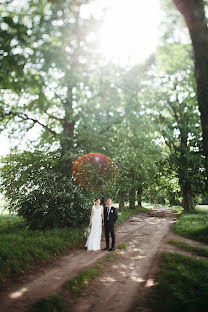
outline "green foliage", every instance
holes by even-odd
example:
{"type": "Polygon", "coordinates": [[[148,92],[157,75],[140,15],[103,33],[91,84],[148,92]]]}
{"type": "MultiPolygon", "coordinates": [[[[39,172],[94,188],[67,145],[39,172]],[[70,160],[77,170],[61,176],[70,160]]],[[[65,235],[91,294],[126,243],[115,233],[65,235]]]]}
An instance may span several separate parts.
{"type": "Polygon", "coordinates": [[[2,123],[2,130],[7,129],[13,137],[19,138],[39,124],[42,128],[38,141],[42,144],[53,143],[65,145],[65,153],[70,154],[73,148],[74,134],[74,124],[78,119],[78,111],[72,107],[73,102],[81,106],[81,98],[85,98],[89,89],[88,85],[90,66],[95,63],[94,56],[94,42],[89,43],[86,38],[95,26],[95,20],[92,16],[84,18],[80,16],[80,7],[89,1],[78,2],[67,0],[58,2],[43,0],[25,1],[24,5],[15,6],[12,1],[0,7],[2,17],[1,44],[1,61],[3,65],[2,77],[2,83],[5,89],[0,96],[0,119],[2,123]],[[71,149],[66,150],[66,145],[71,149]]]}
{"type": "Polygon", "coordinates": [[[191,68],[192,64],[192,49],[190,44],[185,45],[178,42],[173,42],[175,43],[171,43],[165,44],[158,49],[156,55],[156,62],[159,70],[161,70],[171,75],[171,74],[175,74],[177,71],[179,74],[181,70],[183,70],[187,68],[191,68]]]}
{"type": "Polygon", "coordinates": [[[1,58],[0,87],[2,89],[7,89],[11,88],[20,91],[20,88],[23,87],[22,77],[24,76],[24,67],[26,62],[29,55],[22,53],[27,48],[28,44],[28,34],[27,36],[28,27],[23,23],[23,19],[24,15],[20,12],[19,14],[19,18],[16,17],[14,12],[8,12],[6,9],[6,4],[2,0],[0,5],[1,23],[0,34],[1,58]],[[18,47],[20,49],[18,52],[18,47]]]}
{"type": "Polygon", "coordinates": [[[144,103],[141,103],[139,98],[142,78],[144,80],[144,73],[150,65],[146,64],[136,66],[129,70],[121,69],[111,63],[101,69],[101,74],[98,93],[94,101],[90,102],[90,106],[83,106],[83,115],[78,128],[79,134],[79,141],[82,147],[90,152],[96,150],[109,156],[115,163],[119,170],[119,175],[117,183],[110,192],[119,202],[120,193],[123,193],[127,202],[130,189],[134,188],[135,192],[143,183],[150,184],[157,170],[156,162],[160,155],[160,148],[157,148],[152,139],[151,128],[150,122],[148,122],[144,113],[144,103]],[[93,135],[93,140],[90,139],[93,135]]]}
{"type": "Polygon", "coordinates": [[[191,49],[181,17],[170,1],[162,1],[166,14],[163,19],[163,42],[154,56],[149,58],[144,64],[136,65],[129,69],[121,69],[118,65],[103,62],[98,56],[96,41],[91,35],[99,23],[94,16],[82,14],[82,10],[89,1],[56,1],[39,0],[35,1],[25,1],[25,5],[14,6],[13,1],[0,5],[0,12],[2,17],[1,36],[2,85],[4,89],[0,95],[0,130],[7,131],[13,139],[30,141],[30,135],[39,130],[37,141],[24,148],[28,150],[36,145],[40,151],[19,153],[17,147],[17,153],[6,158],[2,170],[2,189],[9,201],[10,210],[16,211],[27,220],[31,227],[40,228],[52,226],[79,225],[86,222],[89,211],[89,207],[93,194],[82,190],[72,182],[71,167],[76,158],[87,153],[104,153],[112,159],[119,169],[117,184],[104,191],[104,196],[112,196],[118,201],[122,196],[124,201],[135,202],[135,194],[138,193],[138,203],[143,195],[146,200],[156,203],[179,205],[182,201],[182,187],[191,184],[194,200],[204,195],[204,180],[202,150],[202,138],[196,99],[196,94],[191,49]],[[187,140],[185,146],[181,146],[182,132],[187,140]],[[179,179],[179,170],[183,169],[183,178],[179,179]]]}
{"type": "Polygon", "coordinates": [[[143,195],[145,201],[150,202],[155,204],[170,205],[180,205],[182,200],[178,178],[176,173],[173,169],[169,161],[166,157],[166,155],[162,155],[161,160],[156,163],[157,169],[154,179],[151,180],[149,184],[145,184],[143,195]]]}
{"type": "Polygon", "coordinates": [[[9,202],[9,209],[18,213],[18,215],[25,218],[30,227],[35,228],[47,228],[57,226],[79,226],[87,223],[89,218],[90,204],[90,198],[91,194],[83,191],[80,187],[75,185],[71,179],[71,171],[65,164],[61,162],[59,153],[55,152],[34,151],[34,152],[26,151],[20,154],[11,154],[3,159],[3,165],[1,171],[1,188],[9,202]]]}
{"type": "Polygon", "coordinates": [[[167,195],[170,204],[179,204],[181,200],[183,206],[188,210],[192,210],[194,206],[191,197],[193,196],[194,200],[198,199],[199,194],[203,194],[205,189],[204,176],[204,169],[202,151],[202,134],[200,124],[200,115],[197,107],[196,90],[193,69],[192,60],[190,52],[190,45],[175,42],[173,43],[166,43],[157,51],[156,63],[153,67],[153,72],[149,78],[151,82],[150,87],[146,87],[146,91],[144,94],[146,101],[150,101],[148,109],[153,110],[149,114],[155,125],[155,132],[156,140],[161,146],[163,143],[163,157],[159,163],[158,174],[156,178],[156,188],[162,196],[167,195]],[[178,58],[187,60],[178,65],[176,58],[176,54],[178,58]],[[164,64],[162,69],[161,64],[168,53],[169,59],[164,64]],[[167,183],[167,191],[165,191],[165,183],[167,183]],[[187,198],[190,199],[189,203],[187,198]]]}
{"type": "MultiPolygon", "coordinates": [[[[98,66],[94,43],[88,41],[87,37],[95,27],[96,21],[93,17],[82,17],[80,13],[82,4],[86,4],[88,1],[79,2],[79,5],[73,1],[67,0],[63,2],[49,2],[45,0],[34,2],[29,1],[20,9],[16,9],[9,3],[7,15],[12,15],[19,20],[19,16],[27,16],[20,21],[25,27],[24,31],[27,41],[29,54],[25,61],[23,78],[16,77],[17,82],[21,81],[22,88],[20,94],[16,88],[11,89],[10,84],[1,97],[1,119],[2,129],[7,129],[13,138],[22,136],[38,125],[41,129],[37,142],[40,149],[44,146],[47,156],[43,157],[48,162],[48,150],[60,150],[61,157],[68,162],[70,168],[75,157],[91,152],[98,152],[103,153],[110,157],[119,168],[119,179],[117,185],[108,190],[114,197],[120,190],[128,194],[130,189],[139,185],[157,170],[154,160],[155,145],[145,130],[145,118],[142,117],[137,94],[139,90],[144,71],[149,65],[136,66],[131,71],[123,70],[112,64],[98,66]],[[151,159],[145,156],[151,154],[151,159]]],[[[38,152],[31,160],[30,166],[38,169],[37,179],[29,168],[25,170],[18,169],[18,173],[15,177],[16,183],[5,178],[7,174],[11,175],[7,165],[3,168],[3,191],[6,184],[10,208],[24,216],[33,227],[40,227],[67,224],[78,224],[78,217],[82,223],[85,218],[84,213],[86,207],[84,197],[87,203],[90,196],[71,183],[70,175],[59,172],[62,165],[53,162],[48,168],[44,163],[45,172],[38,164],[38,152]],[[9,195],[14,192],[13,196],[9,195]]],[[[22,156],[15,156],[20,168],[30,157],[30,153],[25,152],[22,156]]],[[[23,49],[23,45],[20,40],[17,45],[23,49]]],[[[9,157],[6,161],[10,162],[9,157]]]]}
{"type": "Polygon", "coordinates": [[[205,248],[197,246],[192,246],[184,242],[172,240],[169,240],[168,243],[173,245],[177,247],[182,250],[186,251],[191,252],[199,256],[208,257],[208,248],[205,248]]]}
{"type": "Polygon", "coordinates": [[[208,290],[208,262],[206,261],[198,260],[183,256],[179,254],[174,254],[164,253],[162,257],[161,265],[161,269],[158,280],[158,284],[155,291],[156,295],[157,304],[153,307],[153,311],[157,311],[180,312],[182,311],[187,312],[193,311],[202,312],[206,311],[206,308],[208,304],[207,292],[208,290]]]}
{"type": "Polygon", "coordinates": [[[74,247],[83,240],[83,229],[56,228],[49,230],[41,231],[43,230],[37,230],[33,231],[25,228],[25,222],[17,216],[9,216],[5,215],[0,217],[0,282],[1,282],[14,273],[19,273],[23,272],[36,263],[63,252],[70,248],[74,247]]]}
{"type": "Polygon", "coordinates": [[[32,307],[27,311],[30,312],[59,312],[64,311],[64,306],[62,298],[58,295],[54,295],[43,299],[39,301],[32,307]]]}
{"type": "Polygon", "coordinates": [[[25,220],[21,217],[16,216],[18,215],[12,214],[6,214],[4,215],[0,215],[0,233],[8,233],[20,230],[25,229],[26,225],[26,224],[25,220]]]}
{"type": "Polygon", "coordinates": [[[80,296],[82,295],[83,291],[87,286],[88,282],[93,279],[95,279],[98,274],[98,269],[87,269],[81,272],[75,277],[66,282],[64,286],[65,288],[66,289],[70,291],[73,295],[80,296]]]}
{"type": "Polygon", "coordinates": [[[201,205],[208,205],[208,195],[206,196],[207,195],[203,196],[200,202],[201,205]]]}
{"type": "Polygon", "coordinates": [[[203,242],[208,243],[208,210],[196,209],[196,213],[185,213],[181,214],[173,228],[173,229],[176,233],[185,237],[189,238],[203,242]]]}

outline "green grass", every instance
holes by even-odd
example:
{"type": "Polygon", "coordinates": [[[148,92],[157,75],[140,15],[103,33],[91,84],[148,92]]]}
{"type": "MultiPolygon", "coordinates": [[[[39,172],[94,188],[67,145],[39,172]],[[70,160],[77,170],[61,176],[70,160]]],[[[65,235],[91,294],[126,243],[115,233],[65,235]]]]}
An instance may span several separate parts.
{"type": "Polygon", "coordinates": [[[127,247],[128,246],[127,243],[123,243],[119,245],[118,248],[120,250],[125,250],[127,247]]]}
{"type": "Polygon", "coordinates": [[[172,254],[164,253],[162,257],[161,266],[161,270],[158,279],[158,284],[155,290],[157,304],[153,307],[152,311],[171,312],[203,312],[207,311],[208,303],[208,262],[183,256],[179,254],[172,254]]]}
{"type": "Polygon", "coordinates": [[[111,251],[111,252],[107,254],[106,259],[111,262],[115,259],[116,255],[115,251],[111,251]]]}
{"type": "Polygon", "coordinates": [[[92,269],[88,269],[84,270],[81,272],[75,277],[71,279],[64,284],[64,287],[65,289],[70,291],[73,295],[77,296],[81,296],[83,294],[84,288],[85,290],[87,286],[89,281],[96,278],[99,273],[99,267],[92,269]]]}
{"type": "Polygon", "coordinates": [[[181,214],[173,228],[173,231],[177,233],[178,234],[191,239],[203,242],[208,243],[208,209],[196,208],[196,212],[194,213],[183,213],[181,214]]]}
{"type": "Polygon", "coordinates": [[[184,242],[172,240],[169,240],[168,243],[178,247],[179,249],[189,252],[193,253],[199,256],[208,257],[208,248],[206,248],[198,246],[192,246],[184,242]]]}
{"type": "Polygon", "coordinates": [[[26,227],[26,223],[25,223],[23,218],[16,216],[18,215],[11,214],[7,214],[5,215],[0,215],[0,235],[17,231],[26,227]]]}
{"type": "Polygon", "coordinates": [[[37,230],[33,231],[26,228],[23,220],[17,216],[11,215],[0,216],[0,283],[6,279],[6,278],[15,273],[21,273],[28,269],[34,264],[64,252],[69,248],[73,248],[80,242],[83,240],[83,230],[81,229],[57,228],[45,231],[37,230]]]}
{"type": "Polygon", "coordinates": [[[53,295],[55,296],[52,296],[45,298],[41,300],[37,303],[30,309],[29,308],[28,312],[61,312],[64,310],[64,306],[62,298],[58,295],[53,295]]]}
{"type": "MultiPolygon", "coordinates": [[[[152,311],[182,312],[203,312],[207,311],[208,303],[208,261],[204,260],[195,259],[178,254],[171,254],[165,253],[162,258],[161,265],[161,270],[158,279],[158,285],[156,288],[156,303],[152,311]]],[[[173,231],[182,236],[195,240],[208,243],[208,207],[203,206],[197,207],[195,213],[180,213],[183,211],[177,206],[173,207],[173,209],[182,215],[177,220],[173,228],[173,231]]],[[[168,242],[181,249],[195,254],[199,256],[208,257],[208,248],[197,246],[192,246],[183,242],[172,240],[168,242]]]]}

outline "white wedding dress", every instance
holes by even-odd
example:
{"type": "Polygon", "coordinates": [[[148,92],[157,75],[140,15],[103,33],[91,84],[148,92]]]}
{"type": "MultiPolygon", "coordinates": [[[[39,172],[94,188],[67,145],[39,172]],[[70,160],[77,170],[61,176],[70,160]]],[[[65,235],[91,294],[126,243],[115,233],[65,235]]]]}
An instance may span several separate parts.
{"type": "Polygon", "coordinates": [[[100,250],[101,248],[101,243],[102,225],[102,216],[103,206],[101,206],[98,208],[97,208],[94,206],[92,207],[94,214],[92,218],[92,223],[91,230],[86,243],[85,248],[86,246],[88,251],[93,250],[93,251],[100,250]]]}

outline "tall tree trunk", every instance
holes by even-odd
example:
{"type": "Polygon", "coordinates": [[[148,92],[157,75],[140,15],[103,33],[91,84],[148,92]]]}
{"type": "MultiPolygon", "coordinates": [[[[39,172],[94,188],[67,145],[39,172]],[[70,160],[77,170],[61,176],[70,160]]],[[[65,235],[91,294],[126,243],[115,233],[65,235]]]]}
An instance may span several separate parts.
{"type": "Polygon", "coordinates": [[[135,186],[131,188],[129,192],[129,208],[131,209],[135,209],[136,194],[136,190],[135,186]]]}
{"type": "Polygon", "coordinates": [[[142,184],[140,184],[137,189],[137,196],[138,206],[142,206],[141,199],[142,201],[142,192],[143,188],[142,190],[142,184]]]}
{"type": "Polygon", "coordinates": [[[194,211],[194,204],[192,194],[192,186],[190,181],[190,177],[188,161],[186,154],[188,147],[187,143],[188,141],[188,134],[186,125],[188,122],[184,113],[183,108],[184,107],[183,103],[180,103],[179,109],[180,125],[180,149],[179,170],[179,181],[181,188],[183,198],[182,205],[185,211],[194,211]]]}
{"type": "Polygon", "coordinates": [[[192,187],[190,182],[188,181],[186,181],[186,174],[184,169],[180,168],[179,171],[179,182],[181,187],[182,195],[182,206],[186,212],[190,212],[194,211],[195,207],[194,208],[194,203],[192,193],[192,187]]]}
{"type": "Polygon", "coordinates": [[[69,172],[70,175],[73,163],[72,152],[74,148],[74,127],[75,123],[73,118],[73,114],[72,101],[73,101],[72,96],[72,88],[68,88],[67,100],[64,104],[65,116],[64,116],[62,124],[63,130],[61,138],[61,142],[62,152],[61,150],[62,156],[63,165],[63,169],[64,171],[66,167],[69,172]]]}
{"type": "Polygon", "coordinates": [[[121,211],[125,209],[125,192],[121,190],[120,189],[118,194],[119,198],[119,210],[121,211]]]}
{"type": "Polygon", "coordinates": [[[182,206],[184,209],[184,211],[190,212],[194,211],[194,204],[192,194],[192,190],[191,183],[187,183],[182,185],[182,191],[183,197],[182,206]]]}
{"type": "Polygon", "coordinates": [[[173,0],[173,2],[177,8],[183,16],[189,31],[192,43],[194,54],[195,70],[195,74],[197,86],[197,93],[199,109],[201,114],[201,121],[203,136],[203,147],[205,158],[205,167],[207,179],[208,179],[208,51],[208,30],[207,23],[205,15],[205,9],[203,0],[173,0]]]}
{"type": "Polygon", "coordinates": [[[73,52],[70,59],[70,65],[72,74],[69,81],[70,81],[67,91],[66,99],[63,104],[65,114],[63,120],[62,127],[63,125],[63,131],[61,140],[62,154],[62,160],[66,166],[68,171],[71,171],[73,165],[74,135],[74,129],[75,123],[73,107],[72,105],[73,101],[73,94],[72,90],[76,85],[77,81],[76,74],[79,70],[79,60],[81,44],[81,34],[80,13],[82,1],[78,0],[73,0],[71,6],[71,10],[73,14],[75,21],[76,29],[75,33],[76,47],[73,52]]]}

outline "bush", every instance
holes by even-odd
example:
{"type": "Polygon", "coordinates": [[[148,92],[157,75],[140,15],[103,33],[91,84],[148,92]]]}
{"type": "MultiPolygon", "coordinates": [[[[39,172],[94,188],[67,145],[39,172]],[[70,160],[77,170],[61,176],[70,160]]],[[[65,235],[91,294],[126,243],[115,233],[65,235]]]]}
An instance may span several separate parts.
{"type": "Polygon", "coordinates": [[[3,158],[3,165],[1,171],[1,189],[8,201],[9,209],[11,211],[17,212],[19,216],[24,217],[31,228],[47,228],[57,226],[79,226],[85,224],[89,221],[89,215],[91,203],[91,195],[73,183],[71,176],[71,169],[60,161],[60,154],[57,152],[48,152],[38,151],[32,152],[26,151],[20,154],[11,154],[3,158]]]}

